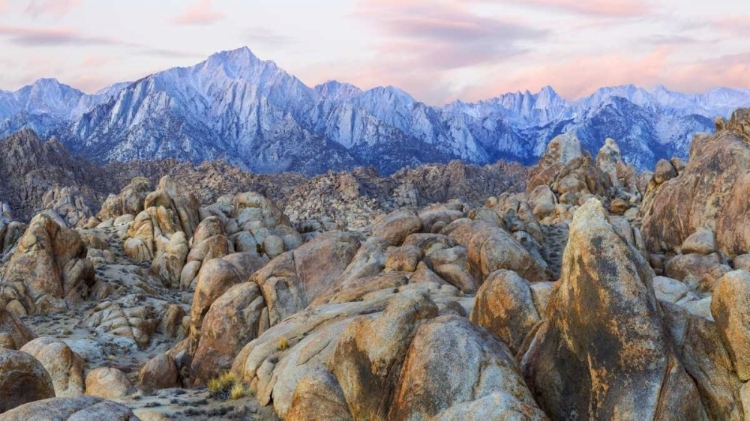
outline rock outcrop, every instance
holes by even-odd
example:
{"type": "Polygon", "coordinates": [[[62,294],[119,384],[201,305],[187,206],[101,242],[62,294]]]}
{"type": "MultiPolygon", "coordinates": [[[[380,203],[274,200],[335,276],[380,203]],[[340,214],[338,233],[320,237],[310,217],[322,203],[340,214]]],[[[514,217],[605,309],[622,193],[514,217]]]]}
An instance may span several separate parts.
{"type": "MultiPolygon", "coordinates": [[[[741,197],[745,197],[749,179],[747,175],[750,170],[750,144],[740,129],[746,123],[747,113],[739,109],[733,115],[727,127],[713,135],[701,134],[696,136],[690,148],[690,158],[686,167],[676,177],[674,168],[670,171],[657,169],[657,174],[650,184],[641,212],[643,219],[643,234],[650,251],[670,251],[678,247],[691,235],[700,230],[707,230],[716,233],[718,249],[730,256],[747,253],[750,239],[746,232],[744,219],[748,213],[748,205],[741,197]]],[[[671,163],[663,163],[664,168],[671,163]]]]}
{"type": "Polygon", "coordinates": [[[0,299],[5,300],[10,308],[20,309],[29,314],[43,314],[64,310],[69,303],[77,303],[86,299],[95,280],[94,268],[91,261],[87,259],[87,249],[78,232],[61,226],[49,216],[41,214],[35,218],[19,241],[16,250],[5,268],[0,286],[0,299]],[[21,305],[13,305],[14,301],[21,305]]]}
{"type": "Polygon", "coordinates": [[[659,306],[653,292],[653,272],[639,252],[622,239],[606,219],[606,212],[599,201],[591,199],[576,212],[571,227],[569,243],[565,251],[560,284],[555,287],[546,310],[545,321],[537,327],[523,354],[522,365],[527,382],[542,409],[553,419],[588,418],[616,418],[649,419],[678,418],[703,419],[707,417],[694,382],[672,350],[668,334],[663,330],[659,306]]]}

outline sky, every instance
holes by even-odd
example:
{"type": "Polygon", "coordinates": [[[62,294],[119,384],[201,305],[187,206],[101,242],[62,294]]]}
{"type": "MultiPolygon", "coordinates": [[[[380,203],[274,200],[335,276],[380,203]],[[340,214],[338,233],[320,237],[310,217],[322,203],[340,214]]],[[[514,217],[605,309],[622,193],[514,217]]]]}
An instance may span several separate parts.
{"type": "Polygon", "coordinates": [[[247,46],[260,58],[272,61],[310,86],[331,80],[351,83],[365,89],[389,85],[399,87],[423,102],[438,106],[455,100],[476,101],[519,90],[536,92],[548,84],[567,99],[579,99],[600,87],[632,83],[647,88],[660,84],[674,90],[695,93],[718,87],[750,88],[750,1],[619,0],[167,0],[0,0],[0,90],[15,90],[41,77],[52,77],[90,94],[115,82],[132,81],[163,69],[196,64],[215,52],[247,46]]]}

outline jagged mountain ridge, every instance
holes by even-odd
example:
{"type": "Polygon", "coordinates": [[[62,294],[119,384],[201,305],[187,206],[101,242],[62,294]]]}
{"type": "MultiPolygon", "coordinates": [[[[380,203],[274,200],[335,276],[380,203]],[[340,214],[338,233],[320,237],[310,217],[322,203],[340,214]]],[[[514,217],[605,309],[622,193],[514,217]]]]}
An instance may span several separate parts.
{"type": "Polygon", "coordinates": [[[575,130],[587,148],[594,153],[609,136],[621,143],[625,159],[642,169],[651,168],[660,157],[685,156],[693,133],[713,130],[713,117],[728,115],[734,108],[750,104],[750,90],[721,88],[697,96],[672,92],[661,86],[647,90],[632,85],[601,89],[589,97],[571,103],[548,86],[536,94],[516,92],[473,104],[457,102],[441,107],[427,106],[396,87],[381,87],[364,91],[350,84],[333,81],[311,88],[270,61],[263,61],[246,48],[214,54],[205,61],[191,67],[169,69],[129,84],[119,84],[91,96],[47,78],[14,93],[0,91],[0,137],[26,127],[59,138],[73,153],[101,162],[172,158],[196,163],[217,158],[259,173],[298,171],[308,175],[372,164],[384,173],[392,173],[403,167],[458,159],[483,165],[503,158],[529,164],[537,160],[553,136],[575,130]]]}

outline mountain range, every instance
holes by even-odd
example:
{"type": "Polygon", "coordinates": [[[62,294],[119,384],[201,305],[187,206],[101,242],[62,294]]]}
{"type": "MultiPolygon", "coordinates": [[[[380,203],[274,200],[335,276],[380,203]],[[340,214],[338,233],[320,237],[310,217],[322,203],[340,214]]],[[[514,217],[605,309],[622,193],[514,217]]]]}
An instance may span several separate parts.
{"type": "Polygon", "coordinates": [[[659,158],[675,156],[685,158],[694,133],[714,131],[714,117],[726,117],[736,108],[750,105],[750,89],[717,88],[704,94],[683,94],[658,86],[649,90],[630,85],[602,88],[590,96],[574,101],[567,100],[547,86],[537,93],[518,92],[475,103],[456,102],[440,107],[426,105],[402,90],[391,86],[364,90],[335,80],[311,88],[270,61],[262,61],[247,48],[217,53],[192,67],[170,69],[133,82],[119,83],[90,95],[51,79],[42,79],[15,92],[0,91],[0,138],[23,129],[32,129],[44,137],[55,137],[74,154],[99,162],[170,158],[196,163],[218,158],[256,173],[295,171],[310,175],[371,165],[387,175],[403,167],[458,159],[482,165],[502,159],[529,164],[537,160],[550,140],[560,134],[575,130],[585,148],[595,153],[609,136],[618,141],[625,159],[640,169],[652,169],[659,158]]]}

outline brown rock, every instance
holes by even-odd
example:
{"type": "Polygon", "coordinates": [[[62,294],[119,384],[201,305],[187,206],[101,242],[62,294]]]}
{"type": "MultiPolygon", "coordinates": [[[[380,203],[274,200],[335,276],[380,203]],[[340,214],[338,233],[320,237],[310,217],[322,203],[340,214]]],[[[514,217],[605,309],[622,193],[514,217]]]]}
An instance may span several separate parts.
{"type": "Polygon", "coordinates": [[[662,159],[657,162],[654,175],[654,179],[657,184],[661,184],[678,176],[677,172],[670,162],[664,159],[662,159]]]}
{"type": "Polygon", "coordinates": [[[699,254],[678,255],[666,262],[664,273],[665,276],[682,281],[687,284],[693,289],[697,289],[706,292],[711,292],[715,287],[716,282],[723,275],[731,270],[729,266],[721,263],[721,257],[716,253],[704,256],[699,254]]]}
{"type": "Polygon", "coordinates": [[[528,251],[503,229],[481,222],[476,222],[472,225],[473,233],[467,245],[468,259],[472,275],[481,283],[492,273],[502,269],[513,270],[526,279],[533,282],[547,281],[549,277],[545,262],[535,259],[528,251]]]}
{"type": "Polygon", "coordinates": [[[187,262],[197,261],[206,262],[215,259],[227,256],[230,252],[229,248],[230,244],[229,241],[225,235],[216,235],[206,239],[199,243],[194,243],[192,248],[187,256],[187,262]]]}
{"type": "Polygon", "coordinates": [[[420,248],[415,246],[404,246],[390,252],[386,261],[385,266],[388,269],[405,272],[414,272],[422,256],[422,252],[420,248]]]}
{"type": "Polygon", "coordinates": [[[194,385],[203,384],[227,371],[231,366],[234,359],[242,347],[257,337],[260,330],[261,315],[265,307],[265,302],[256,283],[249,282],[233,286],[213,303],[206,314],[200,330],[201,334],[197,348],[192,360],[191,377],[194,385]]]}
{"type": "Polygon", "coordinates": [[[389,408],[389,398],[397,386],[401,365],[412,339],[421,320],[432,318],[437,315],[437,307],[429,298],[422,296],[410,298],[400,296],[393,299],[382,314],[375,319],[359,318],[351,323],[342,334],[331,361],[331,368],[340,385],[353,419],[385,420],[389,408]],[[373,390],[379,391],[376,395],[373,390]]]}
{"type": "Polygon", "coordinates": [[[535,307],[532,291],[528,282],[512,271],[501,270],[491,274],[477,293],[474,306],[469,319],[474,323],[488,330],[506,344],[514,355],[518,352],[526,336],[541,319],[535,307]]]}
{"type": "MultiPolygon", "coordinates": [[[[19,351],[0,349],[0,414],[29,402],[55,397],[55,391],[51,378],[41,363],[29,354],[19,351]]],[[[2,418],[7,419],[9,414],[5,413],[2,418]]]]}
{"type": "Polygon", "coordinates": [[[671,349],[670,339],[663,330],[657,303],[651,284],[654,274],[640,253],[621,238],[607,221],[606,214],[599,201],[591,199],[576,212],[571,225],[569,242],[565,252],[561,278],[554,290],[546,311],[547,320],[538,326],[523,352],[522,365],[527,383],[545,412],[553,419],[583,418],[602,419],[620,418],[637,419],[686,418],[703,420],[706,416],[695,385],[671,349]]]}
{"type": "Polygon", "coordinates": [[[724,346],[716,324],[703,318],[692,315],[677,306],[667,304],[663,306],[666,322],[668,323],[675,349],[688,374],[694,379],[702,400],[710,419],[743,420],[742,407],[739,396],[739,390],[741,382],[734,370],[730,356],[724,346]]]}
{"type": "Polygon", "coordinates": [[[333,231],[322,234],[293,251],[282,254],[253,275],[253,279],[262,289],[268,308],[271,325],[305,308],[317,298],[331,288],[335,288],[334,281],[342,274],[354,257],[361,243],[353,234],[333,231]]]}
{"type": "MultiPolygon", "coordinates": [[[[644,199],[641,212],[643,219],[642,231],[650,252],[673,250],[684,242],[688,236],[700,229],[715,231],[719,250],[730,256],[747,253],[738,249],[745,242],[742,221],[747,214],[745,206],[737,194],[748,185],[747,173],[750,168],[750,144],[734,130],[724,130],[712,135],[697,135],[691,144],[688,164],[679,176],[649,190],[644,199]]],[[[734,125],[742,124],[740,120],[735,120],[734,125]]],[[[739,112],[734,118],[743,118],[739,112]]]]}
{"type": "Polygon", "coordinates": [[[189,251],[186,239],[184,233],[180,231],[172,235],[166,248],[157,254],[151,266],[151,272],[162,280],[165,286],[175,288],[179,287],[181,273],[183,268],[189,251]]]}
{"type": "Polygon", "coordinates": [[[744,270],[750,272],[750,254],[744,254],[746,255],[741,255],[734,258],[733,263],[733,265],[734,269],[739,270],[744,270]]]}
{"type": "Polygon", "coordinates": [[[709,255],[717,251],[715,236],[713,232],[708,230],[698,230],[687,238],[682,244],[681,249],[682,254],[688,254],[695,253],[705,255],[709,255]]]}
{"type": "Polygon", "coordinates": [[[299,381],[295,390],[291,406],[285,418],[289,421],[353,421],[342,390],[336,379],[330,372],[321,370],[310,374],[299,381]]]}
{"type": "Polygon", "coordinates": [[[84,383],[83,370],[86,363],[77,355],[62,341],[51,337],[42,337],[33,340],[23,346],[20,350],[31,355],[42,364],[52,380],[56,397],[74,397],[84,393],[84,383]]]}
{"type": "Polygon", "coordinates": [[[97,215],[98,219],[103,221],[116,218],[122,215],[129,214],[136,215],[144,210],[143,204],[147,195],[151,190],[151,184],[147,178],[137,177],[132,180],[130,184],[123,188],[118,195],[110,195],[102,206],[101,210],[97,215]]]}
{"type": "Polygon", "coordinates": [[[68,303],[78,303],[88,296],[89,288],[94,284],[94,269],[91,261],[86,258],[87,250],[80,236],[76,231],[60,226],[51,218],[43,213],[33,219],[27,231],[19,241],[17,248],[6,267],[1,282],[7,289],[5,293],[13,292],[12,298],[19,300],[28,314],[44,314],[65,309],[68,303]]]}
{"type": "Polygon", "coordinates": [[[394,212],[386,216],[383,220],[376,222],[372,229],[372,235],[386,239],[390,245],[396,246],[400,246],[409,235],[421,231],[423,227],[422,222],[417,213],[412,210],[402,209],[394,212]]]}
{"type": "Polygon", "coordinates": [[[115,368],[103,367],[95,369],[88,373],[85,380],[86,386],[85,390],[87,395],[108,399],[118,398],[130,395],[134,390],[132,384],[126,374],[115,368]]]}
{"type": "Polygon", "coordinates": [[[747,327],[750,327],[750,273],[743,271],[733,271],[723,276],[718,282],[718,286],[714,292],[711,309],[712,314],[722,338],[734,364],[737,373],[742,381],[750,380],[750,331],[747,327]]]}
{"type": "Polygon", "coordinates": [[[138,387],[148,393],[154,390],[167,389],[167,388],[180,387],[181,383],[178,369],[173,358],[167,354],[160,354],[147,362],[142,368],[139,373],[139,378],[138,387]]]}
{"type": "Polygon", "coordinates": [[[477,283],[467,270],[458,265],[452,264],[446,264],[434,267],[434,272],[449,284],[454,286],[463,293],[468,294],[475,294],[478,288],[477,283]]]}
{"type": "Polygon", "coordinates": [[[583,152],[580,141],[573,132],[570,132],[556,137],[548,144],[545,152],[542,156],[537,164],[533,167],[529,176],[526,190],[529,194],[539,186],[547,185],[556,179],[559,173],[565,165],[574,159],[582,156],[583,152]]]}
{"type": "Polygon", "coordinates": [[[22,321],[13,313],[0,306],[0,335],[5,336],[4,344],[0,344],[0,348],[6,348],[12,350],[17,350],[36,337],[32,331],[28,329],[22,321]]]}
{"type": "Polygon", "coordinates": [[[79,396],[74,398],[57,398],[41,400],[26,404],[3,414],[3,420],[10,421],[45,420],[51,419],[63,421],[96,420],[127,421],[134,421],[139,420],[128,407],[117,403],[90,396],[79,396]]]}
{"type": "Polygon", "coordinates": [[[180,331],[182,327],[182,320],[187,315],[183,307],[177,304],[170,304],[161,320],[158,330],[162,333],[171,338],[180,338],[180,331]]]}
{"type": "Polygon", "coordinates": [[[136,343],[139,347],[143,348],[148,345],[158,322],[154,316],[152,308],[148,306],[124,307],[119,303],[111,301],[105,301],[98,305],[88,313],[82,322],[82,324],[99,332],[104,332],[130,339],[136,343]]]}
{"type": "Polygon", "coordinates": [[[611,202],[610,207],[610,212],[616,215],[622,215],[631,207],[628,203],[622,199],[616,198],[611,202]]]}
{"type": "Polygon", "coordinates": [[[453,316],[442,316],[424,323],[418,328],[407,354],[396,391],[388,415],[388,419],[475,419],[467,414],[479,417],[484,414],[492,419],[512,419],[547,420],[545,414],[539,409],[525,383],[513,357],[506,346],[482,329],[473,325],[463,317],[453,316]],[[496,402],[486,398],[493,395],[497,396],[496,402]]]}
{"type": "Polygon", "coordinates": [[[230,263],[222,259],[214,259],[208,261],[203,264],[199,273],[190,314],[190,335],[195,341],[200,337],[201,327],[205,316],[214,302],[233,286],[243,281],[234,266],[230,263]]]}

